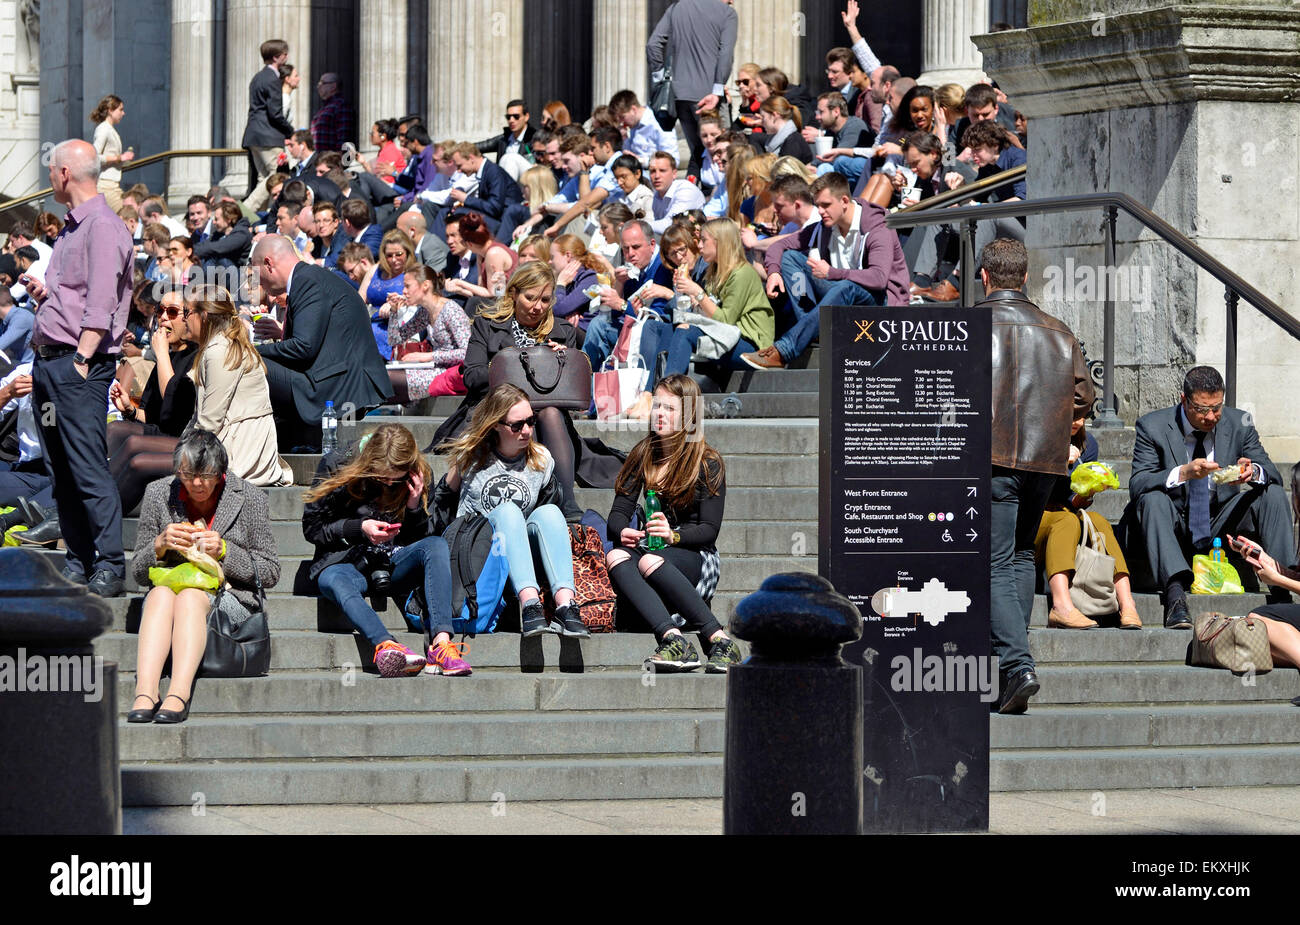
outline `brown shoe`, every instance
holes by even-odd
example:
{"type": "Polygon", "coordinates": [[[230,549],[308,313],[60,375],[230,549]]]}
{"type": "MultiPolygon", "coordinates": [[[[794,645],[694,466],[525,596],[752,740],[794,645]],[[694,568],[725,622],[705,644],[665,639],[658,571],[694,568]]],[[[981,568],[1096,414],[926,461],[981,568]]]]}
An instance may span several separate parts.
{"type": "Polygon", "coordinates": [[[1120,627],[1124,629],[1142,629],[1142,623],[1140,618],[1136,609],[1132,608],[1120,610],[1120,627]]]}
{"type": "Polygon", "coordinates": [[[775,369],[784,369],[787,365],[780,355],[775,346],[770,346],[757,352],[745,353],[740,356],[741,360],[751,367],[758,370],[775,369]]]}
{"type": "Polygon", "coordinates": [[[1071,607],[1069,611],[1063,614],[1055,608],[1050,609],[1048,621],[1049,627],[1058,628],[1083,629],[1096,628],[1098,624],[1084,615],[1076,608],[1071,607]]]}
{"type": "Polygon", "coordinates": [[[919,290],[913,294],[918,294],[927,299],[943,302],[958,301],[960,297],[960,290],[946,279],[935,284],[928,289],[919,290]]]}

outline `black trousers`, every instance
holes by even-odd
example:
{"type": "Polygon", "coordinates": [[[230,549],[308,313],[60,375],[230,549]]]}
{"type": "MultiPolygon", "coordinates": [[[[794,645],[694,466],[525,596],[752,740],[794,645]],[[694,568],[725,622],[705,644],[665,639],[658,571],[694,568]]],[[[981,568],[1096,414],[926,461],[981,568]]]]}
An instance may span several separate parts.
{"type": "Polygon", "coordinates": [[[54,496],[67,553],[68,568],[89,578],[97,570],[106,570],[119,577],[125,578],[120,495],[108,469],[106,439],[108,391],[116,369],[115,357],[97,354],[91,359],[86,379],[74,367],[71,353],[56,359],[36,359],[33,375],[33,399],[39,424],[40,441],[53,484],[54,496]]]}
{"type": "MultiPolygon", "coordinates": [[[[704,148],[700,135],[698,118],[695,111],[698,101],[675,100],[676,113],[689,147],[690,153],[687,169],[687,176],[699,177],[702,167],[702,159],[704,148]]],[[[676,157],[677,151],[670,152],[676,157]]]]}

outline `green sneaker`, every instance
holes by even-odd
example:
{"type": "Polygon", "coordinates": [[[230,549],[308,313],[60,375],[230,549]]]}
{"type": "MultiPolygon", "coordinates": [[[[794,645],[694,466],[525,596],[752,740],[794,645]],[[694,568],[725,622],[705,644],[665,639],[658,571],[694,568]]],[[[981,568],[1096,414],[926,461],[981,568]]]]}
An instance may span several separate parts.
{"type": "Polygon", "coordinates": [[[680,634],[670,634],[665,637],[656,650],[644,663],[657,673],[672,672],[688,672],[700,667],[701,661],[697,651],[692,643],[680,634]]]}
{"type": "Polygon", "coordinates": [[[730,666],[738,664],[742,661],[742,655],[738,646],[729,638],[724,638],[713,644],[709,652],[709,657],[705,669],[707,673],[726,673],[730,666]]]}

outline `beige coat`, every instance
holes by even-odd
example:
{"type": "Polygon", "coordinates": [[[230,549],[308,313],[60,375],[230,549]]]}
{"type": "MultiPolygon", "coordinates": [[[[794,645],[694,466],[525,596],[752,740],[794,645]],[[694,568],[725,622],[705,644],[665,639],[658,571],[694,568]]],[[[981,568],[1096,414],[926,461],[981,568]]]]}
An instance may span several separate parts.
{"type": "Polygon", "coordinates": [[[196,382],[197,400],[193,426],[215,433],[226,448],[229,458],[229,472],[257,486],[281,486],[293,484],[292,470],[279,455],[265,368],[261,361],[249,372],[226,369],[230,342],[223,334],[213,336],[190,374],[196,382]]]}

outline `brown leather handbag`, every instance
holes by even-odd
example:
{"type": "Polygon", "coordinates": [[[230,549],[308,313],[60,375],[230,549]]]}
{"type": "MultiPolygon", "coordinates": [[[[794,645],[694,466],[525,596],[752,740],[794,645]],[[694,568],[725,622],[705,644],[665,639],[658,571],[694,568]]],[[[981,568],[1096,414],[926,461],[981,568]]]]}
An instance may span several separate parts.
{"type": "Polygon", "coordinates": [[[1237,674],[1249,672],[1260,674],[1271,671],[1273,664],[1265,623],[1249,616],[1234,617],[1215,612],[1207,612],[1196,616],[1189,660],[1190,665],[1223,668],[1237,674]]]}
{"type": "Polygon", "coordinates": [[[558,408],[562,410],[587,410],[591,403],[592,373],[589,360],[583,351],[571,347],[559,352],[545,345],[536,345],[525,348],[509,347],[498,352],[489,362],[489,388],[505,383],[515,385],[525,392],[534,408],[558,408]]]}

